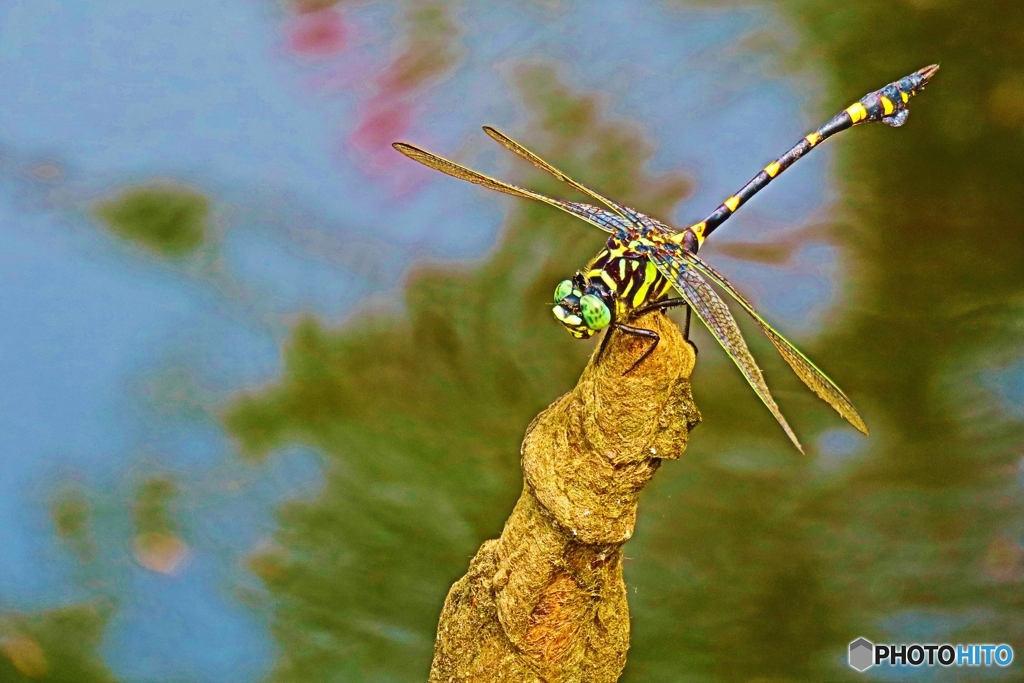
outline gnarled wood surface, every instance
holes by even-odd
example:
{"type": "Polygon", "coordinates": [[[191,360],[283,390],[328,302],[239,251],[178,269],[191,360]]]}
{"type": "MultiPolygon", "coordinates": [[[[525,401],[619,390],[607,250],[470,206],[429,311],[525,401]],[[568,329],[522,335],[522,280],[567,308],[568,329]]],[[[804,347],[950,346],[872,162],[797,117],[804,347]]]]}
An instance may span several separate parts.
{"type": "Polygon", "coordinates": [[[629,641],[629,617],[622,571],[622,546],[631,536],[635,527],[639,494],[664,459],[677,459],[686,448],[689,432],[701,420],[688,384],[696,357],[674,323],[661,313],[651,313],[635,324],[658,331],[662,339],[656,351],[630,375],[622,375],[650,342],[616,332],[599,364],[592,357],[577,386],[539,415],[529,427],[522,447],[524,489],[499,539],[486,541],[472,560],[467,574],[452,586],[440,617],[430,683],[485,682],[603,683],[616,681],[624,668],[629,641]]]}

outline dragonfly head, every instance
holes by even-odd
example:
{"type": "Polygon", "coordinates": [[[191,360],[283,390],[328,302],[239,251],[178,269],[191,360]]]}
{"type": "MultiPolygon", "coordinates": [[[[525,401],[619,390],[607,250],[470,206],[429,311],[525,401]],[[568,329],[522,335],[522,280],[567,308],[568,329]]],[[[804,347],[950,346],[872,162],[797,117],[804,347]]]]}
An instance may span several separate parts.
{"type": "Polygon", "coordinates": [[[612,322],[611,308],[604,298],[595,293],[587,293],[586,279],[577,272],[573,279],[560,282],[556,288],[554,298],[555,304],[553,311],[556,318],[575,338],[588,339],[612,322]]]}

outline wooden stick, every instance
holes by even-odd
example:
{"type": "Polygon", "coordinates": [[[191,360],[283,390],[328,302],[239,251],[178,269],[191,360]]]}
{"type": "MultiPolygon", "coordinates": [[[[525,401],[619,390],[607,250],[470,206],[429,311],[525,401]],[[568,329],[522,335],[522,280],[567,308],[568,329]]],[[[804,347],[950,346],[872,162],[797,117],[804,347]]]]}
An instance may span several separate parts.
{"type": "Polygon", "coordinates": [[[657,349],[633,373],[622,375],[644,351],[647,340],[616,333],[598,365],[593,355],[577,386],[538,416],[529,427],[521,449],[525,488],[499,539],[484,542],[465,575],[450,590],[440,617],[430,683],[546,681],[599,683],[616,682],[625,664],[629,640],[629,617],[622,571],[622,546],[634,533],[639,493],[665,459],[678,459],[685,449],[690,431],[701,420],[688,384],[696,356],[673,322],[659,311],[638,319],[635,325],[656,331],[662,339],[657,349]]]}

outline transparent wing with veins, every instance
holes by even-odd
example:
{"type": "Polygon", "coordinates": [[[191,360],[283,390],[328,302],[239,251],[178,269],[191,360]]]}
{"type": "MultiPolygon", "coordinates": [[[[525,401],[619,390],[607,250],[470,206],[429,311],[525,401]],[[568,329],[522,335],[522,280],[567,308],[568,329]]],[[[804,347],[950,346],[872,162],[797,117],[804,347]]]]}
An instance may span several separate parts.
{"type": "Polygon", "coordinates": [[[495,179],[422,149],[406,143],[397,142],[392,145],[397,151],[422,164],[451,176],[500,192],[518,197],[537,200],[560,209],[606,232],[613,233],[621,231],[624,226],[624,219],[620,216],[604,209],[587,204],[560,200],[495,179]]]}
{"type": "Polygon", "coordinates": [[[622,217],[626,218],[618,204],[580,183],[542,159],[524,146],[492,127],[483,125],[484,132],[504,147],[577,190],[599,201],[622,217]]]}
{"type": "MultiPolygon", "coordinates": [[[[490,126],[484,126],[483,130],[493,139],[506,148],[579,191],[597,200],[613,211],[622,226],[621,230],[625,232],[640,227],[640,219],[643,215],[633,209],[620,204],[602,195],[570,177],[503,133],[490,126]]],[[[675,232],[660,223],[664,230],[670,233],[675,232]]]]}
{"type": "MultiPolygon", "coordinates": [[[[868,434],[867,426],[846,394],[801,352],[765,321],[739,291],[720,273],[698,256],[690,251],[667,245],[671,251],[672,257],[684,260],[692,267],[719,286],[741,305],[755,321],[802,382],[823,400],[831,406],[854,427],[864,434],[868,434]]],[[[635,217],[648,233],[659,233],[667,239],[675,232],[657,220],[637,213],[635,217]]]]}
{"type": "Polygon", "coordinates": [[[680,255],[694,268],[705,275],[729,294],[750,314],[802,382],[823,400],[830,405],[853,426],[864,434],[868,434],[868,428],[849,399],[842,390],[804,355],[760,317],[749,302],[731,285],[726,278],[697,256],[681,250],[680,255]]]}
{"type": "Polygon", "coordinates": [[[675,287],[734,362],[748,382],[776,419],[797,449],[804,452],[797,438],[775,402],[729,308],[697,270],[691,268],[680,256],[685,252],[680,248],[673,250],[659,248],[648,251],[648,256],[660,271],[675,287]]]}

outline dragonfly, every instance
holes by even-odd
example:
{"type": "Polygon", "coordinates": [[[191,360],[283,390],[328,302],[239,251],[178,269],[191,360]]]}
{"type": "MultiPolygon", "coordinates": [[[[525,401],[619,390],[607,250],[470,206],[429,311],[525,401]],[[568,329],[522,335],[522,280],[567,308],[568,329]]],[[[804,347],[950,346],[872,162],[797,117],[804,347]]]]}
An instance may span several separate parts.
{"type": "Polygon", "coordinates": [[[648,345],[625,373],[633,371],[656,349],[660,337],[655,331],[632,324],[647,313],[685,306],[686,312],[684,335],[688,340],[691,311],[695,313],[732,360],[801,454],[802,446],[774,400],[729,307],[712,285],[716,285],[748,313],[802,382],[860,432],[868,434],[867,426],[846,394],[813,363],[760,316],[748,300],[720,273],[697,254],[706,239],[744,204],[797,161],[834,134],[863,123],[880,122],[896,128],[906,123],[910,99],[922,91],[938,70],[938,65],[930,65],[868,94],[839,113],[772,162],[701,221],[677,230],[664,222],[616,202],[583,185],[493,127],[484,126],[485,133],[507,149],[597,202],[600,206],[550,197],[485,175],[403,141],[392,143],[395,149],[415,161],[446,174],[509,195],[539,201],[558,208],[609,234],[605,247],[581,270],[556,285],[553,315],[574,337],[585,340],[606,329],[596,358],[598,362],[613,331],[650,340],[648,345]]]}

